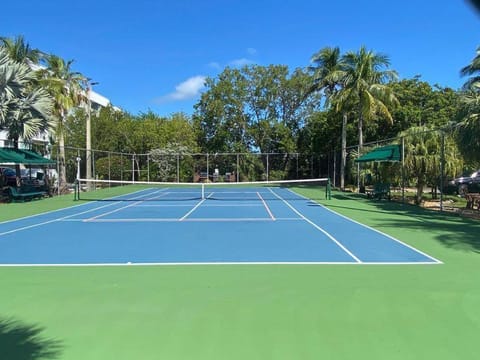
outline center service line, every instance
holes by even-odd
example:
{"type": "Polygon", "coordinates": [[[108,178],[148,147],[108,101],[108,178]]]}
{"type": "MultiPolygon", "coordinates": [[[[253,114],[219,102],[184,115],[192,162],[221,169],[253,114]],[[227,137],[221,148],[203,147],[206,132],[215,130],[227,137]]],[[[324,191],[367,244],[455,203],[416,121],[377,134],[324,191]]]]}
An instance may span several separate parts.
{"type": "Polygon", "coordinates": [[[342,244],[330,234],[319,226],[309,219],[307,218],[283,198],[274,192],[269,188],[269,189],[272,193],[273,194],[282,201],[291,209],[304,220],[320,231],[324,234],[334,242],[349,255],[357,262],[360,263],[364,263],[350,251],[342,244]]]}
{"type": "Polygon", "coordinates": [[[274,221],[276,220],[269,207],[259,192],[257,192],[258,197],[259,197],[263,204],[271,219],[274,221]]]}

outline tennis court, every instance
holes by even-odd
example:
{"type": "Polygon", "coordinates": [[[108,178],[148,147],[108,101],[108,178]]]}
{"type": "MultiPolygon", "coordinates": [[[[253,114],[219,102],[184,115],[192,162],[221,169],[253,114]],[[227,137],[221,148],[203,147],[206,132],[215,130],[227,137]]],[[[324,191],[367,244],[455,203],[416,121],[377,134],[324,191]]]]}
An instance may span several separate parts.
{"type": "Polygon", "coordinates": [[[264,186],[199,188],[165,187],[160,188],[144,186],[140,188],[133,186],[131,191],[124,195],[98,201],[82,201],[76,206],[16,220],[1,223],[0,242],[0,264],[4,266],[37,265],[126,265],[153,264],[164,265],[179,264],[385,264],[440,264],[439,260],[392,237],[341,215],[297,193],[289,187],[264,186]]]}

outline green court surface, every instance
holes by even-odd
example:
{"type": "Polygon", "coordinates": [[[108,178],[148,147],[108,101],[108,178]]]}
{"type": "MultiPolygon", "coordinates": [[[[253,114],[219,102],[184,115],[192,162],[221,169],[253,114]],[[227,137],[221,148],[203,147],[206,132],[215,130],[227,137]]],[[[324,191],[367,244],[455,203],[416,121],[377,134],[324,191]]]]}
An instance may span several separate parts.
{"type": "MultiPolygon", "coordinates": [[[[389,234],[441,260],[441,265],[252,265],[84,267],[0,267],[0,359],[103,359],[422,359],[474,359],[478,357],[478,335],[480,331],[480,222],[445,215],[391,202],[368,200],[334,193],[332,200],[322,202],[334,210],[389,234]]],[[[0,205],[0,220],[72,204],[71,198],[60,197],[31,203],[0,205]]]]}

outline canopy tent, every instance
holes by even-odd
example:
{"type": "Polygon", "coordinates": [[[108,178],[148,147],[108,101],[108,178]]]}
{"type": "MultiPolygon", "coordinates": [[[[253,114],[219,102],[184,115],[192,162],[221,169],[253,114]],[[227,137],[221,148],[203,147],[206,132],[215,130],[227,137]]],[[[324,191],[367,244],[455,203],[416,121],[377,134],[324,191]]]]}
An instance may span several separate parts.
{"type": "Polygon", "coordinates": [[[55,161],[42,157],[41,155],[35,152],[28,150],[23,149],[5,148],[0,148],[0,164],[5,165],[14,165],[18,164],[31,165],[51,165],[55,164],[55,161]]]}
{"type": "Polygon", "coordinates": [[[401,161],[401,154],[400,145],[389,145],[387,146],[379,147],[359,157],[355,162],[372,162],[370,161],[383,162],[388,161],[393,162],[397,162],[401,161]]]}

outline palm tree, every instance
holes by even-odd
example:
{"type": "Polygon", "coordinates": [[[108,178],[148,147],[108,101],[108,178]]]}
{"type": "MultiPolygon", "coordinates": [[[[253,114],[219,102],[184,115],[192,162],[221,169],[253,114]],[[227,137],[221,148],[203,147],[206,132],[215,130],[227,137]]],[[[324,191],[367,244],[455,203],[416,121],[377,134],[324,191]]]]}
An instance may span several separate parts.
{"type": "Polygon", "coordinates": [[[472,88],[472,85],[476,83],[480,83],[480,47],[478,48],[477,48],[475,57],[472,59],[471,63],[461,69],[460,72],[461,76],[471,76],[463,86],[464,90],[468,90],[472,88]]]}
{"type": "Polygon", "coordinates": [[[339,47],[324,47],[311,57],[311,62],[314,66],[308,66],[308,70],[313,73],[313,78],[314,82],[312,91],[323,91],[326,102],[326,106],[328,106],[330,101],[338,90],[338,86],[341,84],[343,75],[343,61],[340,55],[340,51],[339,47]]]}
{"type": "MultiPolygon", "coordinates": [[[[55,128],[55,123],[51,115],[52,111],[52,100],[48,93],[43,89],[32,85],[37,73],[31,69],[28,65],[16,62],[10,59],[8,52],[5,48],[0,46],[0,129],[6,130],[8,134],[8,139],[13,141],[14,148],[18,148],[20,137],[28,141],[40,133],[55,128]]],[[[17,164],[16,169],[18,186],[20,179],[20,168],[17,164]]]]}
{"type": "Polygon", "coordinates": [[[363,147],[363,129],[364,121],[373,119],[377,115],[382,116],[392,122],[394,121],[388,107],[393,105],[397,105],[398,101],[393,93],[392,89],[385,83],[398,79],[397,71],[385,69],[391,64],[387,55],[377,54],[372,51],[368,51],[365,47],[361,47],[358,52],[349,52],[344,55],[343,60],[345,69],[343,88],[339,98],[342,102],[349,99],[357,104],[358,130],[359,150],[361,151],[363,147]]]}
{"type": "Polygon", "coordinates": [[[426,185],[437,186],[440,164],[442,160],[442,146],[444,147],[443,151],[444,157],[444,174],[451,177],[457,174],[461,170],[463,161],[458,154],[458,149],[453,137],[447,134],[443,134],[439,137],[439,132],[435,131],[429,127],[423,126],[421,127],[412,127],[402,132],[400,136],[409,140],[405,142],[405,168],[408,178],[415,179],[417,192],[416,191],[415,203],[420,204],[422,199],[423,191],[426,185]],[[442,136],[445,141],[442,142],[442,136]]]}
{"type": "Polygon", "coordinates": [[[65,153],[65,130],[64,128],[66,117],[72,108],[81,104],[85,96],[85,92],[82,87],[86,80],[84,76],[77,72],[71,71],[72,60],[66,62],[61,58],[55,55],[50,55],[46,58],[48,67],[40,71],[40,83],[45,86],[48,91],[54,99],[54,115],[57,119],[56,135],[58,139],[59,147],[59,187],[60,191],[66,188],[67,183],[66,178],[65,153]]]}
{"type": "Polygon", "coordinates": [[[346,128],[348,116],[347,101],[337,101],[337,96],[343,85],[345,76],[345,64],[343,59],[340,55],[340,51],[339,47],[325,47],[312,56],[311,62],[316,65],[308,68],[313,74],[314,81],[313,90],[322,92],[325,97],[325,107],[334,106],[337,112],[342,112],[342,147],[340,173],[340,187],[344,190],[345,184],[346,146],[346,128]]]}
{"type": "Polygon", "coordinates": [[[471,63],[461,69],[461,76],[472,76],[464,83],[460,99],[462,106],[460,115],[461,120],[457,129],[457,134],[458,144],[465,158],[473,163],[480,162],[480,105],[480,47],[479,47],[474,58],[472,59],[471,63]]]}
{"type": "Polygon", "coordinates": [[[18,63],[22,63],[27,65],[32,66],[32,64],[38,64],[45,56],[45,54],[39,50],[31,48],[29,44],[25,41],[23,36],[19,35],[13,39],[5,37],[0,37],[1,46],[5,48],[8,53],[10,59],[18,63]]]}
{"type": "MultiPolygon", "coordinates": [[[[387,69],[390,63],[387,55],[379,54],[367,50],[363,45],[358,52],[347,52],[342,58],[343,69],[342,72],[342,89],[336,94],[335,99],[337,105],[343,107],[345,115],[346,108],[354,106],[358,117],[358,153],[361,154],[363,147],[363,128],[365,120],[370,120],[379,115],[393,122],[393,119],[388,107],[397,105],[398,101],[393,93],[392,89],[385,84],[398,78],[396,71],[387,69]]],[[[342,161],[345,161],[344,157],[346,154],[342,149],[342,161]]],[[[358,186],[360,186],[360,177],[358,177],[358,186]]],[[[346,117],[344,114],[344,125],[346,122],[346,117]]],[[[343,162],[342,167],[346,166],[343,162]]]]}

